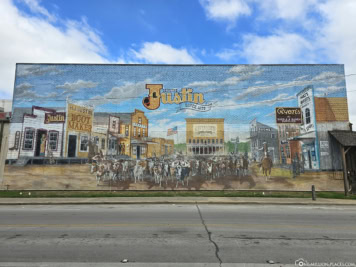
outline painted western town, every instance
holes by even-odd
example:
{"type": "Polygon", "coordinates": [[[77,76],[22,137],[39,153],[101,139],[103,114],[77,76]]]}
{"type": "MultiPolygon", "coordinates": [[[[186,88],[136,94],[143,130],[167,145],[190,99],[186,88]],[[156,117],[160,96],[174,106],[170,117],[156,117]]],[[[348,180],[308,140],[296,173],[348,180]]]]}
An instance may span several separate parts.
{"type": "Polygon", "coordinates": [[[17,64],[13,108],[4,178],[0,186],[12,189],[75,189],[94,190],[98,189],[141,190],[167,189],[214,190],[220,189],[309,190],[312,184],[319,190],[344,190],[342,156],[333,132],[349,130],[349,122],[344,69],[342,65],[119,65],[53,64],[17,64]]]}

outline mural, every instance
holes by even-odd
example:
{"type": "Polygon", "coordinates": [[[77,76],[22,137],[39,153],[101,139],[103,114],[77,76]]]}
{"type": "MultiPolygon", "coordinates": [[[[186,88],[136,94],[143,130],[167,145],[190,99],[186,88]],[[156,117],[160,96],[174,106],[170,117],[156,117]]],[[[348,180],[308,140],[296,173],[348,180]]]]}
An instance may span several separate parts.
{"type": "Polygon", "coordinates": [[[89,190],[106,189],[129,190],[186,189],[193,190],[244,189],[309,190],[313,183],[318,190],[343,190],[342,163],[339,148],[328,132],[332,130],[349,130],[349,123],[344,70],[343,65],[99,65],[77,64],[17,64],[13,108],[4,178],[1,187],[12,189],[80,189],[89,190]]]}

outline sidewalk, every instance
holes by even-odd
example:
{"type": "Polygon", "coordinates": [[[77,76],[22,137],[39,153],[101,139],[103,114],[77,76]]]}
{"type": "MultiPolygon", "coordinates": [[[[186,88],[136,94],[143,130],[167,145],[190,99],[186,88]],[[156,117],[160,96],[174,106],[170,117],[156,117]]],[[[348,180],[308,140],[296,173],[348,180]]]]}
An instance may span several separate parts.
{"type": "Polygon", "coordinates": [[[268,205],[339,205],[356,206],[356,200],[330,199],[320,198],[315,201],[308,198],[271,198],[267,197],[263,198],[247,197],[98,197],[94,198],[0,198],[0,205],[63,205],[90,204],[245,204],[268,205]]]}

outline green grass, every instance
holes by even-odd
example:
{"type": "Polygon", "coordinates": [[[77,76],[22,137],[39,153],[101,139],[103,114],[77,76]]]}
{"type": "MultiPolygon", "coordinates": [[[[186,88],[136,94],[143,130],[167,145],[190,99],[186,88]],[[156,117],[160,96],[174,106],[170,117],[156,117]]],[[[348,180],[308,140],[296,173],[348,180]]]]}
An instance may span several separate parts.
{"type": "MultiPolygon", "coordinates": [[[[263,197],[286,198],[311,198],[311,192],[290,192],[260,191],[110,191],[38,191],[31,191],[27,190],[23,191],[12,191],[0,191],[0,198],[39,198],[48,197],[48,198],[55,197],[80,197],[84,198],[103,197],[263,197]]],[[[356,195],[353,195],[345,197],[343,192],[316,192],[316,198],[346,199],[356,199],[356,195]]]]}

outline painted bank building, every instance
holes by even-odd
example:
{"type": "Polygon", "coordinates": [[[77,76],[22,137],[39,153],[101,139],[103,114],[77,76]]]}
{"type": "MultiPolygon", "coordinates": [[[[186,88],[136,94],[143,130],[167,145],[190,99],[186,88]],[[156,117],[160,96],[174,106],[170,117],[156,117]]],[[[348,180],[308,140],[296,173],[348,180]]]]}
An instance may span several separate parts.
{"type": "Polygon", "coordinates": [[[356,135],[349,120],[344,66],[340,64],[300,65],[146,65],[124,64],[16,64],[11,122],[0,129],[5,138],[1,146],[0,189],[97,190],[168,190],[176,189],[193,190],[309,190],[313,184],[320,191],[327,190],[351,192],[354,178],[356,185],[356,135]]]}

